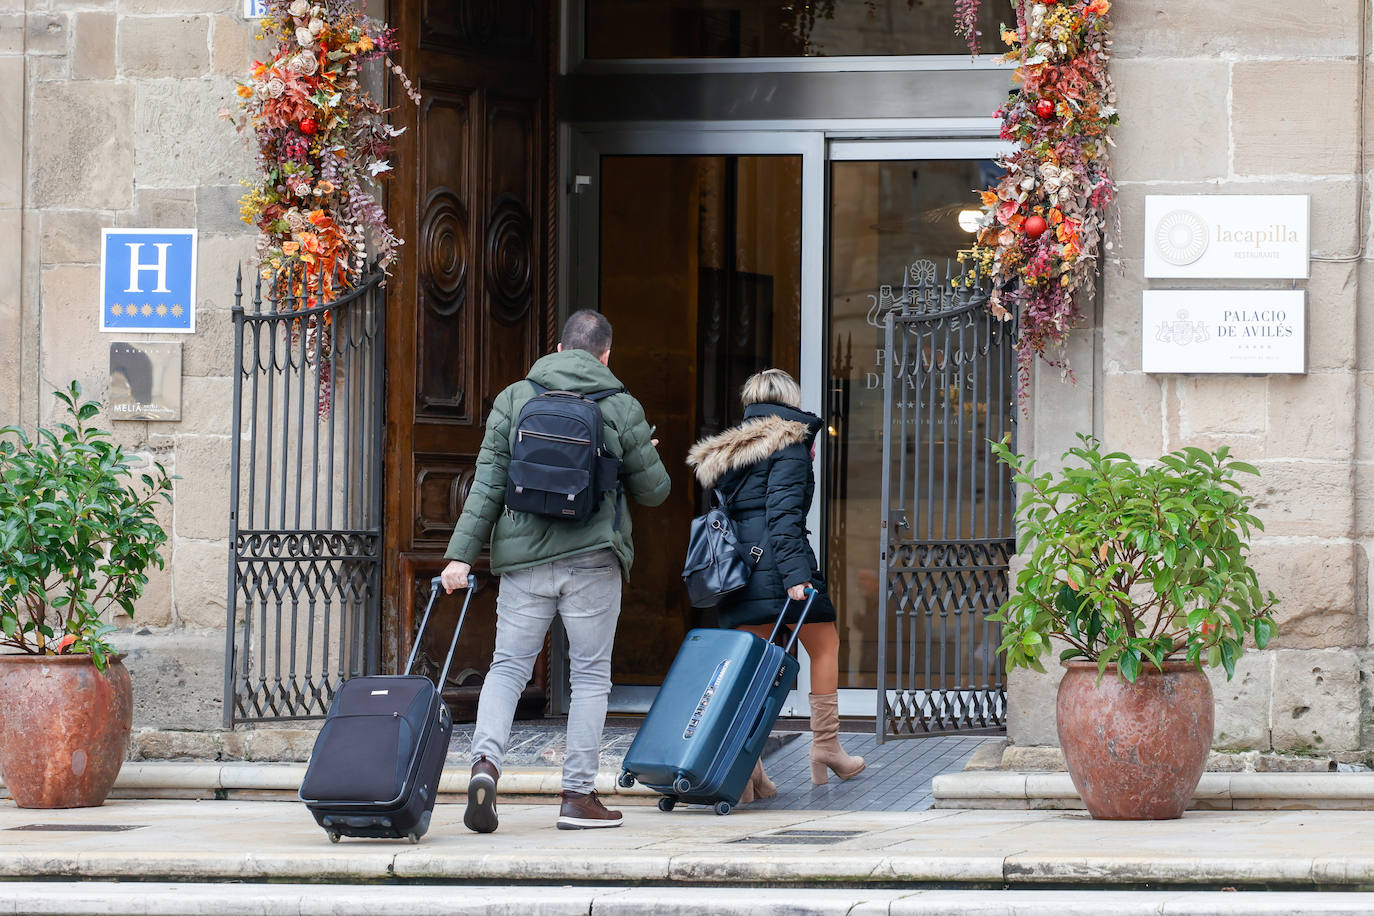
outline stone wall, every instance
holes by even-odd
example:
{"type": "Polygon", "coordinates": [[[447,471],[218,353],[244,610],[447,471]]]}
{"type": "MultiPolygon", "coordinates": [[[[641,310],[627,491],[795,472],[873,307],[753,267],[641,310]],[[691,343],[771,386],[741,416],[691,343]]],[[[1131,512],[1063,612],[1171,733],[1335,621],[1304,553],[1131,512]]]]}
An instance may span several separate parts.
{"type": "MultiPolygon", "coordinates": [[[[1263,476],[1254,490],[1266,531],[1254,541],[1253,558],[1263,586],[1280,596],[1280,634],[1269,651],[1247,653],[1231,682],[1215,678],[1218,713],[1215,742],[1222,749],[1327,754],[1374,748],[1370,692],[1374,669],[1370,645],[1369,557],[1374,531],[1374,440],[1374,336],[1359,310],[1374,305],[1367,258],[1370,202],[1362,74],[1360,17],[1370,15],[1367,0],[1321,0],[1300,4],[1272,0],[1201,4],[1184,0],[1114,3],[1117,56],[1113,66],[1123,120],[1115,135],[1124,271],[1107,270],[1095,328],[1081,335],[1078,390],[1064,389],[1051,373],[1037,380],[1034,449],[1042,459],[1059,455],[1074,419],[1097,432],[1109,446],[1146,459],[1186,445],[1222,446],[1259,467],[1263,476]],[[1308,289],[1308,374],[1297,377],[1145,375],[1140,364],[1140,293],[1147,288],[1228,288],[1228,281],[1145,281],[1142,268],[1145,194],[1298,193],[1311,195],[1313,261],[1308,289]]],[[[1012,679],[1009,737],[1021,745],[1054,744],[1053,679],[1018,672],[1012,679]]],[[[1246,288],[1288,285],[1236,282],[1246,288]]]]}
{"type": "Polygon", "coordinates": [[[252,158],[217,112],[233,102],[234,76],[245,71],[254,54],[254,26],[244,21],[232,0],[0,0],[0,256],[8,269],[0,280],[0,424],[49,422],[55,414],[50,392],[74,378],[95,399],[106,395],[109,335],[98,332],[99,241],[101,227],[197,227],[199,234],[197,330],[194,335],[150,335],[148,339],[183,341],[183,421],[113,423],[117,440],[144,457],[162,461],[178,476],[174,504],[164,515],[171,535],[167,571],[155,574],[134,621],[125,620],[118,642],[127,651],[136,686],[136,724],[142,727],[208,729],[220,725],[223,680],[232,353],[231,307],[235,269],[252,254],[253,237],[237,216],[240,180],[252,175],[252,158]]]}
{"type": "MultiPolygon", "coordinates": [[[[1051,461],[1084,430],[1144,459],[1186,444],[1229,445],[1264,471],[1256,492],[1268,530],[1254,545],[1264,584],[1282,596],[1281,635],[1270,652],[1247,654],[1233,682],[1218,681],[1218,748],[1334,753],[1374,747],[1374,656],[1370,645],[1370,557],[1374,545],[1374,335],[1358,310],[1370,300],[1366,140],[1359,17],[1368,15],[1368,0],[1134,1],[1116,4],[1117,77],[1123,121],[1115,139],[1121,197],[1123,273],[1108,271],[1092,327],[1076,334],[1070,348],[1079,383],[1065,386],[1052,370],[1037,377],[1024,446],[1051,461]],[[1149,285],[1142,277],[1142,198],[1148,193],[1304,193],[1312,196],[1314,262],[1309,289],[1309,374],[1296,378],[1148,376],[1140,372],[1140,292],[1149,285]]],[[[180,474],[174,507],[165,514],[172,536],[168,571],[159,574],[121,640],[136,674],[139,727],[212,730],[221,722],[232,350],[230,311],[235,267],[251,255],[253,237],[238,220],[239,180],[252,174],[252,159],[216,111],[233,101],[233,79],[253,57],[253,31],[231,0],[0,0],[0,257],[8,268],[0,278],[0,424],[51,420],[51,390],[74,378],[94,397],[105,396],[108,336],[96,330],[101,227],[196,226],[201,234],[197,333],[184,339],[183,421],[115,424],[119,440],[180,474]]],[[[1021,744],[1053,744],[1052,679],[1016,674],[1010,693],[1010,737],[1021,744]]]]}

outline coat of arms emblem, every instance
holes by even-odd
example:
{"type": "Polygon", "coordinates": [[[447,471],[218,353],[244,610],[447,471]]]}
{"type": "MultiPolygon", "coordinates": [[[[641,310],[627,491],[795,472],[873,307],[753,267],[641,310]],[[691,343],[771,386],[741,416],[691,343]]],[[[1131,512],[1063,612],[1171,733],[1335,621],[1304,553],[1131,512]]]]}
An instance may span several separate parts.
{"type": "Polygon", "coordinates": [[[1176,314],[1176,320],[1161,322],[1157,329],[1156,340],[1165,343],[1172,343],[1180,347],[1207,341],[1210,337],[1205,321],[1191,321],[1187,309],[1180,309],[1176,314]]]}

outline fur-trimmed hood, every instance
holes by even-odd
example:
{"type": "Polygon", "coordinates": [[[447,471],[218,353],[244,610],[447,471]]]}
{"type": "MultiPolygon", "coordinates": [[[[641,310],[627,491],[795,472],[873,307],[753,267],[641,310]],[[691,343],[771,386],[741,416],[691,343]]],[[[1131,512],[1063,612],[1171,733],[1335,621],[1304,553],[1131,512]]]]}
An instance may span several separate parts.
{"type": "Polygon", "coordinates": [[[798,444],[810,445],[821,424],[820,419],[811,414],[777,405],[759,404],[747,408],[745,422],[695,444],[689,451],[687,461],[702,486],[710,488],[732,471],[753,466],[785,448],[798,444]]]}

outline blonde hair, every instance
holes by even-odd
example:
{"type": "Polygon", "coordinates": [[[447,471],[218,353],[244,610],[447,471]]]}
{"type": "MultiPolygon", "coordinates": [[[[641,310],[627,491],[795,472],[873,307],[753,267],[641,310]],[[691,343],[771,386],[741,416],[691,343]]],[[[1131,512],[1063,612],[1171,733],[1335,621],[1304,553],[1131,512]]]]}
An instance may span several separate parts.
{"type": "Polygon", "coordinates": [[[741,399],[744,407],[759,403],[774,403],[800,410],[801,396],[799,385],[790,374],[783,370],[775,368],[771,368],[751,376],[744,384],[741,391],[741,399]]]}

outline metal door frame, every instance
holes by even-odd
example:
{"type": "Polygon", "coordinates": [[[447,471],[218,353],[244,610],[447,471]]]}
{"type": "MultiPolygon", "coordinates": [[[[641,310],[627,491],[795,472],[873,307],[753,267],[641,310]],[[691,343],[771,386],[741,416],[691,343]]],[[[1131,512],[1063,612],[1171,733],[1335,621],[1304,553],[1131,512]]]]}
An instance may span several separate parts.
{"type": "MultiPolygon", "coordinates": [[[[564,315],[581,308],[599,308],[600,254],[599,209],[602,156],[704,156],[759,155],[801,156],[802,164],[801,364],[802,407],[822,415],[824,411],[824,314],[825,134],[816,130],[763,131],[736,129],[712,129],[690,122],[568,127],[564,176],[568,205],[565,209],[563,257],[560,262],[564,315]]],[[[620,712],[645,712],[656,694],[658,687],[612,687],[611,709],[620,712]]],[[[810,676],[809,659],[798,645],[801,667],[796,685],[780,715],[806,715],[810,676]]],[[[820,549],[821,500],[815,500],[808,518],[814,548],[820,549]]],[[[561,637],[553,645],[561,652],[561,637]]]]}

